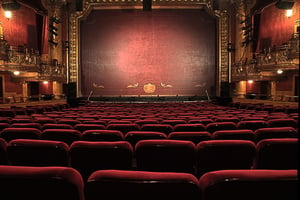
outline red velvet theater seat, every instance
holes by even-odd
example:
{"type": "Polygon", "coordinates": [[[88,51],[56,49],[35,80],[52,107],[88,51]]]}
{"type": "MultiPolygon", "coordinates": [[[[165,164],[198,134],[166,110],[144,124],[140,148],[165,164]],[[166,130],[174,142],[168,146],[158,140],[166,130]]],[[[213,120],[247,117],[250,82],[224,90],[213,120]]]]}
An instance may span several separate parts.
{"type": "Polygon", "coordinates": [[[274,199],[296,200],[298,195],[297,187],[298,183],[297,170],[257,170],[253,169],[247,170],[224,170],[208,172],[201,177],[199,181],[199,185],[202,192],[202,200],[218,200],[222,199],[239,200],[269,200],[274,199]]]}
{"type": "Polygon", "coordinates": [[[258,169],[298,169],[298,138],[279,138],[281,139],[275,138],[277,139],[265,139],[258,142],[256,146],[257,150],[257,153],[254,164],[254,167],[258,169]]]}
{"type": "Polygon", "coordinates": [[[85,181],[91,173],[97,170],[106,169],[117,169],[130,170],[132,167],[133,148],[129,143],[125,141],[107,142],[95,142],[81,141],[77,141],[71,145],[69,154],[70,156],[70,160],[71,166],[79,171],[82,175],[85,181]]]}
{"type": "Polygon", "coordinates": [[[252,120],[248,121],[240,121],[237,125],[237,129],[249,129],[253,131],[254,131],[261,128],[267,128],[268,126],[267,122],[263,120],[252,120]]]}
{"type": "Polygon", "coordinates": [[[10,127],[15,128],[36,128],[40,130],[42,129],[42,125],[38,123],[30,122],[32,123],[12,123],[10,126],[10,127]]]}
{"type": "Polygon", "coordinates": [[[211,138],[211,134],[210,133],[206,131],[194,132],[190,132],[186,131],[188,132],[172,132],[168,135],[168,139],[175,140],[181,140],[192,141],[196,146],[199,142],[203,141],[212,139],[211,138]]]}
{"type": "Polygon", "coordinates": [[[169,124],[145,124],[141,126],[141,130],[144,131],[148,131],[161,132],[167,135],[171,132],[173,131],[173,127],[169,124]]]}
{"type": "Polygon", "coordinates": [[[207,141],[203,141],[199,143],[196,147],[196,166],[197,174],[200,178],[204,173],[211,171],[227,169],[251,169],[255,155],[256,151],[255,143],[250,141],[244,140],[211,140],[207,141]]]}
{"type": "Polygon", "coordinates": [[[225,130],[215,131],[212,136],[212,139],[219,140],[249,140],[255,142],[255,136],[253,131],[248,129],[242,129],[240,130],[225,130]]]}
{"type": "Polygon", "coordinates": [[[272,138],[296,138],[298,137],[298,133],[297,130],[291,127],[275,127],[271,128],[263,128],[259,129],[254,132],[256,140],[256,142],[259,142],[260,140],[272,138]]]}
{"type": "Polygon", "coordinates": [[[196,123],[192,124],[178,124],[173,127],[173,132],[195,132],[206,131],[206,129],[205,125],[204,125],[200,123],[196,123]]]}
{"type": "Polygon", "coordinates": [[[117,130],[87,130],[83,132],[81,136],[81,140],[86,141],[121,141],[125,140],[125,136],[124,135],[121,131],[117,130]]]}
{"type": "Polygon", "coordinates": [[[49,140],[65,142],[66,144],[71,145],[72,143],[81,139],[81,135],[80,131],[71,129],[47,129],[43,131],[41,135],[41,139],[45,140],[49,140]]]}
{"type": "Polygon", "coordinates": [[[7,155],[7,145],[8,145],[6,141],[2,138],[0,138],[0,165],[6,165],[8,164],[7,155]]]}
{"type": "Polygon", "coordinates": [[[51,129],[73,129],[73,126],[69,124],[57,124],[47,123],[42,126],[42,130],[51,129]]]}
{"type": "Polygon", "coordinates": [[[104,125],[96,124],[76,124],[73,128],[76,130],[80,131],[82,133],[87,130],[102,130],[106,129],[104,125]]]}
{"type": "Polygon", "coordinates": [[[272,119],[268,120],[268,127],[289,127],[298,128],[298,125],[297,120],[289,118],[287,119],[272,119]]]}
{"type": "Polygon", "coordinates": [[[117,130],[121,131],[124,135],[128,132],[131,131],[139,131],[140,129],[139,125],[132,123],[130,124],[108,124],[106,128],[108,130],[117,130]]]}
{"type": "Polygon", "coordinates": [[[195,173],[195,144],[190,141],[166,140],[142,140],[137,143],[135,147],[136,165],[138,170],[147,171],[175,172],[180,172],[195,173]]]}
{"type": "Polygon", "coordinates": [[[36,167],[14,166],[0,166],[0,189],[1,199],[8,199],[15,200],[19,199],[42,200],[84,200],[84,186],[82,178],[78,171],[72,168],[66,167],[36,167]]]}
{"type": "Polygon", "coordinates": [[[11,165],[26,166],[68,166],[69,164],[68,159],[68,155],[69,149],[68,145],[62,142],[54,141],[35,140],[25,139],[15,139],[8,143],[7,151],[8,159],[11,165]]]}
{"type": "Polygon", "coordinates": [[[185,173],[157,172],[135,171],[113,170],[100,170],[93,173],[88,180],[85,188],[86,200],[94,200],[105,199],[104,196],[111,200],[129,199],[132,200],[184,200],[200,200],[201,195],[196,177],[191,174],[185,173]]]}
{"type": "Polygon", "coordinates": [[[224,130],[235,130],[237,129],[237,125],[233,122],[212,122],[214,123],[207,124],[206,127],[206,131],[210,132],[212,135],[215,131],[224,130]]]}
{"type": "Polygon", "coordinates": [[[4,139],[8,142],[14,139],[40,139],[41,133],[42,133],[41,130],[40,130],[36,128],[9,128],[11,127],[3,129],[0,133],[0,137],[4,139]]]}
{"type": "Polygon", "coordinates": [[[138,141],[143,140],[160,139],[167,139],[167,135],[161,132],[147,131],[131,131],[127,133],[126,132],[125,139],[127,141],[134,147],[138,141]]]}

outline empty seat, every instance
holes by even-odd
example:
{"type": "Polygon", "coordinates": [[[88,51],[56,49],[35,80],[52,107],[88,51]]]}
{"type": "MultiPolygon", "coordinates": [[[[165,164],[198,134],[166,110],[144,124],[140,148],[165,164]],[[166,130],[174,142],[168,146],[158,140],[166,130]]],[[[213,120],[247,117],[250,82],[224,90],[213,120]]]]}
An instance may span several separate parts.
{"type": "Polygon", "coordinates": [[[108,124],[103,120],[88,120],[81,122],[84,124],[98,124],[106,126],[108,124]]]}
{"type": "Polygon", "coordinates": [[[73,126],[69,124],[55,124],[47,123],[42,126],[42,130],[51,129],[73,129],[73,126]]]}
{"type": "Polygon", "coordinates": [[[82,175],[85,181],[91,173],[97,170],[106,169],[115,169],[130,170],[132,167],[132,163],[133,149],[131,145],[126,141],[106,142],[95,142],[81,141],[77,141],[72,144],[70,148],[70,162],[71,166],[79,171],[82,175]]]}
{"type": "Polygon", "coordinates": [[[280,139],[264,139],[257,143],[257,154],[255,158],[254,167],[258,169],[298,169],[298,138],[282,138],[280,139]]]}
{"type": "Polygon", "coordinates": [[[199,185],[201,189],[202,193],[202,199],[207,200],[218,200],[222,199],[239,200],[250,200],[283,199],[294,200],[298,199],[297,197],[298,191],[297,182],[298,184],[297,170],[258,170],[254,169],[246,170],[224,170],[208,172],[201,177],[199,181],[199,185]]]}
{"type": "Polygon", "coordinates": [[[73,127],[76,131],[77,130],[81,132],[83,132],[87,130],[104,130],[105,128],[105,126],[104,125],[96,124],[77,124],[73,127]]]}
{"type": "Polygon", "coordinates": [[[238,117],[216,117],[214,121],[217,122],[233,122],[237,124],[240,120],[238,117]]]}
{"type": "Polygon", "coordinates": [[[140,130],[140,129],[139,125],[135,124],[108,124],[106,128],[108,129],[106,130],[117,130],[121,131],[124,135],[128,132],[131,131],[136,131],[140,130]]]}
{"type": "Polygon", "coordinates": [[[38,123],[33,123],[33,122],[31,123],[12,123],[10,126],[10,127],[15,128],[36,128],[40,130],[42,129],[42,125],[38,123]]]}
{"type": "Polygon", "coordinates": [[[211,133],[214,133],[215,131],[224,130],[235,130],[237,129],[237,125],[233,122],[214,122],[206,125],[206,130],[211,133]]]}
{"type": "Polygon", "coordinates": [[[166,134],[167,135],[171,132],[173,131],[173,127],[169,124],[145,124],[141,126],[141,130],[144,131],[148,131],[161,132],[166,134]]]}
{"type": "Polygon", "coordinates": [[[210,123],[213,123],[215,121],[212,119],[192,119],[188,121],[188,124],[196,124],[194,123],[199,124],[199,123],[205,125],[206,125],[210,123]]]}
{"type": "Polygon", "coordinates": [[[8,145],[6,141],[2,138],[0,138],[0,165],[6,165],[8,164],[7,155],[7,145],[8,145]]]}
{"type": "Polygon", "coordinates": [[[51,123],[49,124],[54,123],[52,124],[56,123],[56,120],[52,118],[48,117],[38,117],[34,119],[34,122],[41,124],[41,125],[49,123],[47,124],[51,123]]]}
{"type": "Polygon", "coordinates": [[[206,129],[205,125],[204,125],[200,123],[195,123],[193,124],[178,124],[174,126],[173,131],[176,132],[192,132],[196,131],[194,132],[206,131],[206,129]]]}
{"type": "Polygon", "coordinates": [[[107,197],[111,200],[119,200],[120,196],[124,199],[138,200],[142,199],[145,200],[165,200],[169,199],[172,200],[180,200],[184,199],[193,200],[197,200],[201,199],[200,192],[198,185],[198,180],[192,174],[184,173],[157,172],[114,170],[100,170],[93,173],[88,180],[85,188],[86,200],[95,200],[102,199],[102,197],[107,197]]]}
{"type": "Polygon", "coordinates": [[[237,124],[237,128],[240,129],[250,129],[250,130],[254,131],[261,128],[267,128],[268,126],[267,122],[263,120],[251,120],[249,121],[241,121],[237,124]]]}
{"type": "Polygon", "coordinates": [[[64,118],[60,119],[56,122],[59,124],[69,124],[74,127],[75,125],[81,123],[79,120],[64,118]]]}
{"type": "Polygon", "coordinates": [[[15,166],[0,166],[0,190],[1,198],[8,198],[13,200],[17,199],[44,200],[84,200],[84,194],[83,181],[79,172],[72,168],[66,167],[37,167],[15,166]]]}
{"type": "Polygon", "coordinates": [[[140,119],[142,120],[138,120],[133,123],[135,123],[141,126],[145,124],[158,124],[158,120],[154,119],[140,119]]]}
{"type": "Polygon", "coordinates": [[[3,129],[0,133],[0,137],[4,139],[8,142],[14,139],[39,139],[42,132],[39,129],[35,128],[9,128],[11,127],[3,129]]]}
{"type": "Polygon", "coordinates": [[[197,154],[196,155],[196,162],[197,175],[201,176],[205,173],[211,171],[227,169],[249,169],[252,167],[254,158],[255,157],[256,149],[255,143],[251,141],[241,140],[211,140],[207,141],[203,141],[197,144],[196,149],[197,154]]]}
{"type": "Polygon", "coordinates": [[[169,124],[174,127],[175,125],[180,124],[186,124],[186,121],[181,119],[164,119],[166,120],[162,120],[161,124],[169,124]]]}
{"type": "Polygon", "coordinates": [[[0,132],[5,128],[9,128],[10,126],[10,124],[5,122],[0,122],[0,132]]]}
{"type": "Polygon", "coordinates": [[[125,138],[124,134],[120,131],[116,130],[87,130],[83,132],[81,136],[81,140],[88,141],[123,141],[125,138]]]}
{"type": "Polygon", "coordinates": [[[46,140],[60,141],[64,142],[69,145],[70,145],[75,141],[77,141],[81,139],[81,134],[78,130],[68,129],[47,129],[43,131],[41,135],[41,139],[46,140]]]}
{"type": "Polygon", "coordinates": [[[240,130],[225,130],[215,131],[212,136],[212,139],[225,140],[249,140],[255,142],[255,135],[253,131],[248,129],[242,129],[240,130]]]}
{"type": "Polygon", "coordinates": [[[260,140],[272,138],[296,138],[298,137],[298,133],[297,130],[291,127],[276,127],[272,128],[263,128],[259,129],[254,132],[256,140],[256,142],[259,142],[260,140]]]}
{"type": "Polygon", "coordinates": [[[175,172],[181,172],[194,173],[195,161],[195,145],[193,142],[189,141],[165,140],[142,140],[137,143],[135,147],[136,159],[136,165],[138,170],[147,171],[175,172]]]}
{"type": "Polygon", "coordinates": [[[298,128],[298,125],[297,120],[289,118],[285,119],[272,119],[268,120],[268,127],[289,127],[298,128]]]}
{"type": "Polygon", "coordinates": [[[134,147],[138,141],[143,140],[160,139],[167,139],[167,135],[161,132],[147,131],[131,131],[127,133],[126,132],[125,139],[127,141],[134,147]]]}
{"type": "Polygon", "coordinates": [[[8,159],[11,165],[28,166],[68,166],[68,153],[69,149],[68,145],[62,142],[52,141],[37,140],[23,139],[17,139],[9,142],[7,150],[8,159]]]}
{"type": "Polygon", "coordinates": [[[190,132],[186,131],[188,132],[172,132],[168,135],[168,139],[177,140],[183,140],[192,141],[196,146],[199,142],[203,141],[212,139],[211,138],[211,134],[210,133],[206,131],[194,132],[190,132]]]}

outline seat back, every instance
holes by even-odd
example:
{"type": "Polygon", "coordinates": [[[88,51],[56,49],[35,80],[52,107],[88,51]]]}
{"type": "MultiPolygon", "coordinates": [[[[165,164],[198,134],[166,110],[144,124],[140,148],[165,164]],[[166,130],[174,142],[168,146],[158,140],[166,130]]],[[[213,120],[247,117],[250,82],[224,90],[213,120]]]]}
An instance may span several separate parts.
{"type": "Polygon", "coordinates": [[[0,165],[6,165],[8,164],[7,155],[7,145],[8,145],[6,141],[2,138],[0,138],[0,165]]]}
{"type": "Polygon", "coordinates": [[[88,180],[85,188],[86,200],[95,200],[102,199],[102,197],[106,197],[112,200],[119,200],[121,194],[122,199],[141,200],[139,199],[148,200],[167,200],[165,199],[180,200],[184,199],[193,200],[199,200],[201,195],[198,185],[198,180],[192,174],[184,173],[158,172],[133,171],[117,170],[101,170],[93,173],[88,180]]]}
{"type": "Polygon", "coordinates": [[[80,131],[72,129],[47,129],[43,131],[41,135],[41,139],[46,140],[61,141],[66,143],[66,144],[70,145],[75,141],[77,141],[81,139],[81,135],[80,131]]]}
{"type": "Polygon", "coordinates": [[[215,131],[212,136],[213,139],[224,140],[249,140],[255,142],[255,136],[253,131],[248,129],[242,129],[240,130],[223,130],[215,131]]]}
{"type": "Polygon", "coordinates": [[[200,123],[195,123],[193,124],[179,124],[175,125],[173,131],[176,132],[189,132],[196,131],[194,132],[206,131],[206,129],[205,125],[204,125],[200,123]]]}
{"type": "Polygon", "coordinates": [[[40,130],[36,128],[13,128],[9,127],[4,129],[0,132],[0,137],[4,139],[8,142],[14,139],[40,139],[41,133],[42,133],[41,130],[40,130]]]}
{"type": "Polygon", "coordinates": [[[145,124],[141,126],[141,131],[148,131],[161,132],[167,135],[171,132],[173,131],[173,129],[172,125],[168,124],[145,124]]]}
{"type": "Polygon", "coordinates": [[[160,139],[167,139],[167,135],[161,132],[147,131],[131,131],[127,133],[126,132],[125,139],[127,141],[134,147],[138,141],[143,140],[160,139]]]}
{"type": "Polygon", "coordinates": [[[268,127],[289,127],[298,128],[298,125],[297,120],[290,118],[286,118],[288,119],[272,119],[268,120],[268,127]]]}
{"type": "Polygon", "coordinates": [[[253,131],[254,131],[261,128],[267,128],[268,126],[267,122],[263,120],[250,120],[248,121],[241,121],[237,124],[237,128],[240,129],[249,129],[253,131]]]}
{"type": "Polygon", "coordinates": [[[254,132],[256,140],[256,142],[259,142],[260,140],[274,138],[297,138],[298,136],[298,134],[297,130],[291,127],[275,127],[271,128],[264,128],[258,129],[254,132]]]}
{"type": "Polygon", "coordinates": [[[257,150],[257,153],[254,164],[254,167],[258,169],[298,169],[298,138],[283,138],[279,139],[275,138],[277,139],[265,139],[258,142],[256,146],[257,150]]]}
{"type": "Polygon", "coordinates": [[[212,134],[213,133],[216,131],[223,130],[235,130],[237,129],[237,125],[233,122],[213,122],[215,123],[210,123],[206,125],[206,130],[212,134]]]}
{"type": "Polygon", "coordinates": [[[229,169],[249,169],[252,167],[254,158],[255,157],[256,149],[254,142],[249,141],[245,140],[210,140],[208,141],[203,141],[199,143],[196,147],[197,156],[196,159],[197,165],[196,163],[197,174],[200,178],[204,173],[211,171],[229,169]]]}
{"type": "Polygon", "coordinates": [[[168,139],[177,140],[183,140],[192,141],[196,146],[199,142],[203,141],[212,139],[211,138],[211,134],[210,133],[206,131],[195,132],[191,132],[185,131],[187,132],[172,132],[168,135],[168,139]]]}
{"type": "Polygon", "coordinates": [[[82,133],[81,140],[86,141],[122,141],[125,139],[124,135],[121,131],[117,130],[87,130],[82,133]]]}
{"type": "Polygon", "coordinates": [[[222,199],[239,200],[252,200],[281,199],[297,200],[298,189],[297,184],[298,180],[297,175],[297,170],[255,170],[257,169],[243,170],[238,169],[236,170],[224,170],[208,172],[201,177],[199,181],[199,185],[201,189],[202,193],[202,199],[209,200],[218,200],[222,199]]]}
{"type": "Polygon", "coordinates": [[[84,194],[83,181],[79,173],[75,169],[67,167],[36,167],[14,166],[0,166],[0,193],[2,197],[9,197],[9,199],[13,199],[48,200],[84,200],[84,194]]]}
{"type": "Polygon", "coordinates": [[[151,171],[174,172],[183,172],[194,173],[195,171],[194,166],[195,168],[195,146],[193,142],[189,141],[167,140],[142,140],[137,143],[135,147],[136,159],[136,165],[138,170],[151,171]]]}
{"type": "Polygon", "coordinates": [[[68,166],[69,164],[68,159],[68,155],[69,149],[68,145],[62,142],[54,141],[35,140],[25,139],[15,139],[8,143],[7,151],[8,159],[11,165],[26,166],[68,166]]]}
{"type": "Polygon", "coordinates": [[[82,175],[85,181],[91,173],[97,170],[106,169],[115,169],[130,170],[132,167],[133,148],[129,143],[125,141],[107,142],[97,142],[81,141],[77,141],[72,144],[70,148],[70,162],[71,166],[79,171],[82,175]]]}
{"type": "Polygon", "coordinates": [[[131,131],[139,131],[140,129],[139,125],[132,123],[130,124],[108,124],[106,128],[108,129],[106,130],[117,130],[121,131],[124,135],[128,132],[131,131]]]}

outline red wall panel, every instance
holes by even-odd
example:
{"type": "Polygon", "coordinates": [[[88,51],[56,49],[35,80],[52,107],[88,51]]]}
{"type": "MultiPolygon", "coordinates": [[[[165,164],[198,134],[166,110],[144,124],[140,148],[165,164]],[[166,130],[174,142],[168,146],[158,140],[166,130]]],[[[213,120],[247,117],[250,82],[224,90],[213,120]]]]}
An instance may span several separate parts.
{"type": "Polygon", "coordinates": [[[287,17],[286,16],[286,10],[282,9],[278,9],[274,4],[267,7],[263,10],[261,14],[260,25],[259,40],[269,40],[269,47],[271,47],[275,45],[280,45],[288,42],[294,32],[295,20],[299,19],[300,1],[298,0],[294,2],[293,11],[293,16],[289,18],[287,17]]]}
{"type": "Polygon", "coordinates": [[[144,12],[140,10],[98,10],[91,13],[86,20],[81,22],[81,41],[80,84],[81,94],[86,97],[92,89],[95,96],[100,95],[204,95],[206,89],[211,95],[215,95],[216,69],[216,20],[203,11],[197,10],[153,10],[150,12],[144,12]]]}

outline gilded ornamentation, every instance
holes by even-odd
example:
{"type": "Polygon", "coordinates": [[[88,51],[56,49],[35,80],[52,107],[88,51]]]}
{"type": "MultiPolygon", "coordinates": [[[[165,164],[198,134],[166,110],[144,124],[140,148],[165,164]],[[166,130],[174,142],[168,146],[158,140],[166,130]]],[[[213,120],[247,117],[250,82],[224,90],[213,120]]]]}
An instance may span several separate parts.
{"type": "Polygon", "coordinates": [[[155,84],[149,83],[145,84],[144,84],[143,88],[145,93],[150,94],[155,92],[156,88],[155,84]]]}

